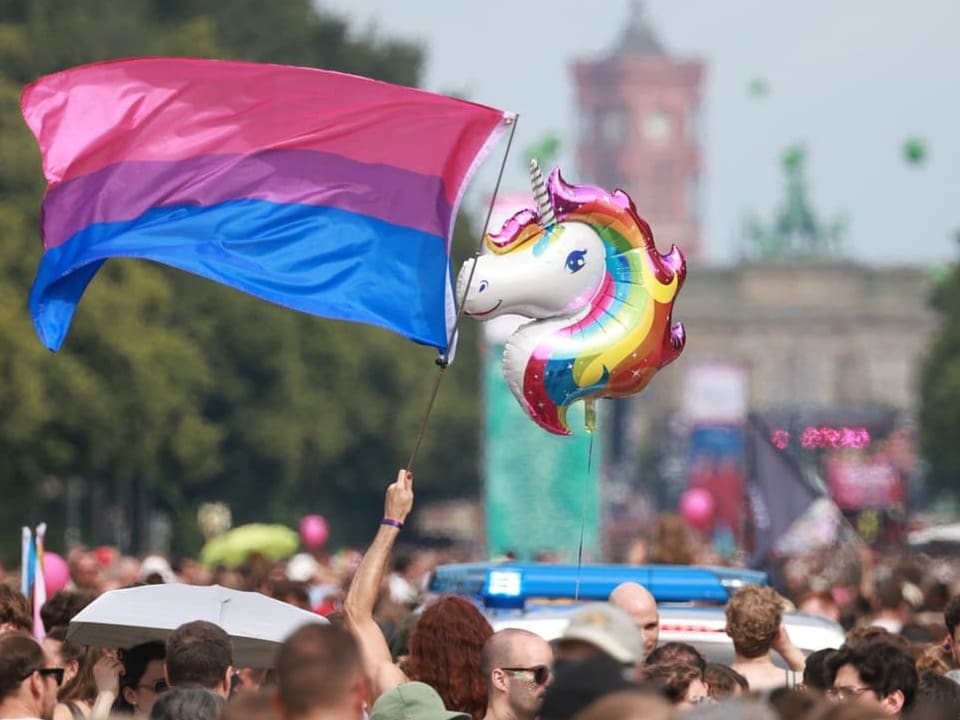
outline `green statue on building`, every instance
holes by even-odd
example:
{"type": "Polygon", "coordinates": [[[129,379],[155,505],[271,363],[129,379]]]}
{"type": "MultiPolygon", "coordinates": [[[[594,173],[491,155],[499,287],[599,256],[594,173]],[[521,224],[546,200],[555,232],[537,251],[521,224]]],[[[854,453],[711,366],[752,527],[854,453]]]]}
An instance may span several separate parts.
{"type": "Polygon", "coordinates": [[[782,155],[782,165],[785,175],[785,199],[772,223],[768,226],[761,219],[754,215],[747,218],[744,224],[744,235],[749,244],[750,254],[766,259],[835,257],[842,254],[842,243],[847,223],[843,216],[838,216],[830,223],[824,224],[819,221],[810,203],[808,186],[805,174],[806,150],[800,146],[794,146],[787,149],[782,155]]]}

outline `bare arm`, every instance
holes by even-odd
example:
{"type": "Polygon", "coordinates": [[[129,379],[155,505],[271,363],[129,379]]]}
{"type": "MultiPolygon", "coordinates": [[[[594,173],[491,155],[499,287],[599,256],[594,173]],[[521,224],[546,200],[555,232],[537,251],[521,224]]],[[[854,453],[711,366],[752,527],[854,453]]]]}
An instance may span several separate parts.
{"type": "Polygon", "coordinates": [[[100,691],[97,696],[92,707],[90,718],[92,720],[106,720],[111,716],[113,704],[116,700],[116,696],[107,691],[100,691]]]}
{"type": "Polygon", "coordinates": [[[805,667],[805,657],[803,653],[791,640],[785,626],[781,625],[772,647],[786,662],[791,670],[798,672],[802,672],[805,667]]]}
{"type": "Polygon", "coordinates": [[[97,660],[93,670],[95,682],[98,692],[91,710],[90,720],[105,720],[110,716],[114,702],[119,694],[119,678],[123,670],[123,666],[116,656],[111,654],[106,654],[97,660]]]}
{"type": "MultiPolygon", "coordinates": [[[[404,674],[393,662],[386,639],[373,617],[373,611],[392,548],[400,528],[381,524],[373,541],[364,556],[353,578],[344,603],[344,614],[347,626],[358,640],[363,657],[365,672],[375,699],[384,692],[408,680],[404,674]]],[[[413,502],[412,473],[400,469],[396,481],[387,487],[384,517],[403,523],[411,510],[413,502]]]]}

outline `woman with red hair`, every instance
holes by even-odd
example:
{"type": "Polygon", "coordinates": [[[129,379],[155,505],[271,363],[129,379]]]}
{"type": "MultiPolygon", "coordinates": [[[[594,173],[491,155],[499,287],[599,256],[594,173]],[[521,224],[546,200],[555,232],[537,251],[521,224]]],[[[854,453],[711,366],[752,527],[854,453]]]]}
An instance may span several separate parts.
{"type": "Polygon", "coordinates": [[[344,615],[347,626],[355,634],[362,648],[365,670],[375,699],[397,685],[413,680],[424,682],[438,691],[446,708],[470,714],[474,720],[481,720],[486,711],[487,692],[480,666],[481,647],[494,631],[486,620],[470,602],[455,596],[445,596],[424,610],[414,626],[409,639],[409,654],[402,670],[394,664],[386,639],[373,617],[373,610],[394,542],[413,505],[412,473],[401,470],[396,481],[387,487],[384,517],[373,542],[364,556],[351,583],[344,605],[344,615]]]}

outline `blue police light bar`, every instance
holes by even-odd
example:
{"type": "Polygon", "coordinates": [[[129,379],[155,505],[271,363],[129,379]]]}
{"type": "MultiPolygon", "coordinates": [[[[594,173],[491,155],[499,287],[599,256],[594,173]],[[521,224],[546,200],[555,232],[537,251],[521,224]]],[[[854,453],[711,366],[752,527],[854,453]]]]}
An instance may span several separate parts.
{"type": "Polygon", "coordinates": [[[493,568],[487,571],[482,592],[484,604],[488,607],[510,609],[523,609],[525,601],[523,572],[512,567],[493,568]]]}
{"type": "Polygon", "coordinates": [[[429,592],[441,594],[450,594],[468,597],[481,598],[488,570],[498,567],[498,563],[483,562],[440,565],[435,568],[429,582],[428,587],[429,592]]]}
{"type": "Polygon", "coordinates": [[[429,588],[432,592],[449,593],[480,598],[490,607],[520,608],[530,599],[571,600],[577,598],[584,601],[605,600],[620,582],[633,581],[641,584],[651,592],[658,602],[694,602],[725,603],[733,592],[747,584],[766,584],[767,576],[763,572],[729,568],[659,565],[632,566],[616,565],[586,565],[578,569],[575,565],[524,563],[473,563],[437,567],[429,588]]]}

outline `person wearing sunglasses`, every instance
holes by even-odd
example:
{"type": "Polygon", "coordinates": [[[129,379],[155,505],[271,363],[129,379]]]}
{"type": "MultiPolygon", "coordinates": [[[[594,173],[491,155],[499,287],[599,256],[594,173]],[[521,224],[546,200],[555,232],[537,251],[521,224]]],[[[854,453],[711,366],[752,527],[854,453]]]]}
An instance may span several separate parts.
{"type": "Polygon", "coordinates": [[[147,642],[129,649],[121,650],[119,654],[122,670],[118,678],[119,694],[113,706],[114,713],[131,714],[140,717],[149,717],[153,706],[159,696],[168,689],[164,674],[165,645],[161,642],[147,642]]]}
{"type": "Polygon", "coordinates": [[[481,667],[488,689],[488,704],[484,720],[533,720],[539,713],[546,690],[552,680],[553,651],[548,643],[536,634],[521,629],[505,629],[493,634],[485,643],[481,655],[481,667]]]}
{"type": "Polygon", "coordinates": [[[57,692],[64,673],[62,668],[53,667],[52,659],[30,635],[20,630],[0,634],[0,718],[11,719],[51,720],[57,701],[57,692]]]}
{"type": "Polygon", "coordinates": [[[117,696],[117,678],[119,674],[120,664],[109,652],[94,647],[73,643],[66,639],[66,627],[53,627],[41,643],[53,666],[64,670],[58,693],[58,704],[54,711],[53,720],[87,720],[92,717],[96,720],[108,717],[110,708],[117,696]]]}

